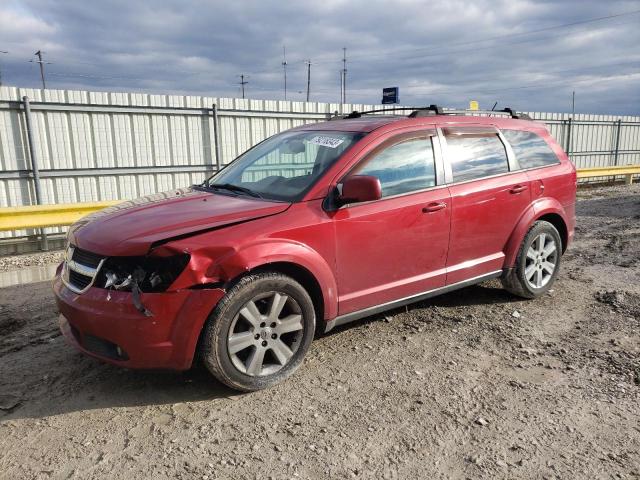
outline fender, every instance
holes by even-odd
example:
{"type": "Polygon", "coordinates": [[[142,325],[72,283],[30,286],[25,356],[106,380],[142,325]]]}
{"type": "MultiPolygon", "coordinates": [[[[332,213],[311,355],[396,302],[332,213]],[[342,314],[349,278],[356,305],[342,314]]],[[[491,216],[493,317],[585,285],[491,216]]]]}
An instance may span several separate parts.
{"type": "Polygon", "coordinates": [[[567,213],[562,205],[556,199],[549,197],[544,197],[534,201],[523,214],[520,218],[516,227],[513,231],[505,246],[505,259],[504,268],[510,268],[514,266],[516,262],[516,258],[521,244],[526,234],[533,223],[541,217],[547,214],[557,214],[562,218],[566,225],[569,225],[567,213]]]}
{"type": "Polygon", "coordinates": [[[171,287],[172,290],[203,287],[220,288],[240,275],[265,265],[278,262],[285,262],[304,268],[315,278],[323,294],[324,314],[327,319],[337,317],[337,285],[333,270],[321,255],[304,243],[289,239],[267,238],[236,248],[229,246],[209,246],[192,249],[182,248],[180,242],[160,246],[154,253],[164,255],[185,252],[192,256],[189,264],[171,287]]]}
{"type": "Polygon", "coordinates": [[[305,244],[287,239],[269,239],[257,243],[251,244],[223,259],[216,265],[220,273],[217,275],[228,281],[247,271],[253,270],[262,266],[278,262],[284,262],[300,266],[309,272],[319,284],[323,297],[324,315],[326,319],[334,318],[337,314],[337,285],[333,271],[322,256],[305,244]]]}
{"type": "Polygon", "coordinates": [[[317,281],[322,291],[325,321],[337,317],[337,286],[333,272],[324,259],[314,250],[302,243],[285,239],[264,239],[257,242],[249,244],[237,250],[230,246],[213,247],[203,247],[190,250],[181,246],[179,242],[162,245],[155,250],[154,254],[167,255],[182,252],[189,252],[192,258],[185,270],[172,285],[171,290],[195,289],[183,306],[174,323],[172,342],[184,346],[177,350],[185,352],[185,357],[173,359],[185,368],[189,368],[192,362],[199,335],[208,316],[226,292],[226,284],[244,273],[275,262],[286,262],[306,269],[317,281]]]}

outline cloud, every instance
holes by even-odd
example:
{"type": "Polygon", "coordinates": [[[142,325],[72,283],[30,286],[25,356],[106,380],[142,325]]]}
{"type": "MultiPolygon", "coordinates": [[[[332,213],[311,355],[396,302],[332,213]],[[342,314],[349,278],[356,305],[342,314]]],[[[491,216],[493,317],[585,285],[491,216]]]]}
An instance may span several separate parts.
{"type": "Polygon", "coordinates": [[[0,6],[0,50],[9,50],[9,55],[0,55],[3,82],[18,86],[39,87],[38,65],[27,63],[36,49],[44,50],[49,87],[220,96],[239,96],[238,74],[248,75],[247,94],[254,98],[283,98],[282,45],[287,46],[288,99],[303,100],[306,87],[306,59],[312,60],[312,101],[338,101],[342,47],[347,47],[347,100],[356,103],[379,103],[383,86],[399,86],[403,104],[438,104],[464,108],[472,98],[480,101],[482,107],[490,108],[496,100],[499,105],[534,111],[569,111],[572,91],[576,91],[576,111],[588,113],[640,114],[640,90],[636,73],[640,71],[640,13],[559,28],[553,26],[640,9],[640,1],[567,0],[563,1],[504,0],[404,0],[393,2],[374,0],[331,0],[300,2],[199,0],[140,2],[121,0],[86,1],[14,0],[0,6]]]}

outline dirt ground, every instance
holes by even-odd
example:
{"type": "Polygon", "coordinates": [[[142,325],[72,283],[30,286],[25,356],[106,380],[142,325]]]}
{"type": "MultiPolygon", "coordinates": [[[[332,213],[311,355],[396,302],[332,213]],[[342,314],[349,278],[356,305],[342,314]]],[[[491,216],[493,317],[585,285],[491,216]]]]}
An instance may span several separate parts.
{"type": "Polygon", "coordinates": [[[565,257],[558,282],[545,298],[524,302],[504,292],[496,280],[346,326],[316,340],[303,366],[287,382],[267,391],[240,395],[215,382],[201,366],[183,374],[127,371],[86,358],[66,345],[55,327],[56,313],[48,282],[0,290],[0,478],[194,478],[198,479],[291,478],[640,478],[640,185],[580,190],[577,238],[565,257]]]}

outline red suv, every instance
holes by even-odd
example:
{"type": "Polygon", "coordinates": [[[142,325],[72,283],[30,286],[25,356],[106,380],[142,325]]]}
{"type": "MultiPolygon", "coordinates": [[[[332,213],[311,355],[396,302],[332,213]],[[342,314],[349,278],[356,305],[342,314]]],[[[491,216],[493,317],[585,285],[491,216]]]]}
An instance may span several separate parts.
{"type": "Polygon", "coordinates": [[[525,298],[539,297],[551,287],[559,271],[561,256],[574,236],[576,176],[574,167],[542,124],[511,115],[476,116],[450,115],[433,106],[403,116],[367,115],[357,112],[333,121],[305,125],[267,138],[200,185],[130,201],[87,217],[70,228],[66,256],[53,281],[63,334],[81,351],[106,361],[129,368],[189,369],[197,354],[220,381],[236,389],[248,391],[265,388],[282,380],[298,368],[317,330],[326,331],[347,322],[496,277],[510,291],[525,298]]]}

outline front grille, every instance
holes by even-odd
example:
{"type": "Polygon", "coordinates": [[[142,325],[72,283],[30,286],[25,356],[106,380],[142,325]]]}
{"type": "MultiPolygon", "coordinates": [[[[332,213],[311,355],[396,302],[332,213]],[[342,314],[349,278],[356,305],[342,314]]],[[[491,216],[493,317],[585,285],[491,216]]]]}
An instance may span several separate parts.
{"type": "Polygon", "coordinates": [[[104,257],[82,249],[75,247],[73,253],[72,260],[83,265],[96,269],[104,257]]]}
{"type": "Polygon", "coordinates": [[[70,269],[69,274],[69,281],[73,286],[79,290],[83,290],[89,286],[93,280],[92,277],[84,275],[74,270],[70,269]]]}
{"type": "Polygon", "coordinates": [[[80,249],[70,244],[66,251],[64,268],[62,277],[64,282],[70,289],[76,293],[82,293],[92,285],[105,259],[106,258],[97,254],[80,249]]]}

